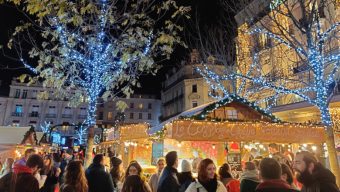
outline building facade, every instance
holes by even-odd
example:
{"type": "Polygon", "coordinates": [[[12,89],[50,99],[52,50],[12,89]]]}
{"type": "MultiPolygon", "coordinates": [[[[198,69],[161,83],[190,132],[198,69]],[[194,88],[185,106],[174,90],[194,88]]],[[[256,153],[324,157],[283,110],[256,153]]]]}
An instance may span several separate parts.
{"type": "MultiPolygon", "coordinates": [[[[301,42],[301,47],[307,47],[305,34],[301,33],[301,30],[296,23],[303,23],[303,18],[299,4],[292,0],[286,1],[254,0],[246,7],[238,13],[235,17],[238,26],[237,49],[237,64],[240,71],[245,73],[254,61],[254,55],[258,55],[260,66],[259,74],[272,82],[280,82],[280,79],[288,79],[295,80],[296,83],[290,83],[292,89],[299,87],[303,88],[305,82],[309,83],[313,83],[314,79],[313,73],[309,65],[297,53],[295,49],[277,41],[272,37],[263,33],[249,33],[256,28],[264,28],[277,34],[283,39],[294,38],[291,42],[301,42]],[[293,14],[293,17],[284,16],[285,12],[288,16],[287,8],[284,6],[288,6],[289,14],[293,14]],[[275,14],[273,10],[280,10],[283,14],[275,14]]],[[[269,99],[264,103],[262,103],[262,107],[272,106],[272,112],[283,120],[287,121],[302,122],[320,122],[320,115],[318,110],[303,99],[293,94],[286,94],[273,99],[269,99]]],[[[332,3],[336,1],[323,1],[328,3],[322,4],[318,0],[305,2],[315,2],[315,4],[308,5],[304,5],[306,9],[313,9],[317,10],[317,18],[319,18],[321,31],[325,30],[335,23],[340,21],[340,5],[332,3]]],[[[260,100],[272,96],[273,92],[262,90],[256,85],[249,83],[244,91],[254,91],[250,100],[260,100]]],[[[340,44],[339,40],[325,42],[324,55],[328,54],[339,53],[340,44]]],[[[340,85],[336,86],[330,107],[335,108],[340,107],[340,85]]],[[[325,67],[325,74],[329,73],[325,67]]],[[[314,95],[309,95],[312,99],[314,95]]]]}
{"type": "MultiPolygon", "coordinates": [[[[190,58],[188,62],[183,62],[178,70],[173,67],[173,70],[166,75],[166,79],[163,83],[161,94],[162,106],[162,116],[161,120],[165,120],[187,110],[198,106],[216,100],[209,95],[210,94],[223,96],[221,92],[214,92],[206,82],[202,76],[195,69],[202,66],[200,58],[198,51],[194,49],[190,55],[190,58]]],[[[214,67],[219,68],[224,68],[220,65],[214,65],[214,67]]]]}
{"type": "MultiPolygon", "coordinates": [[[[48,122],[53,126],[58,125],[58,130],[64,135],[75,135],[74,127],[68,125],[82,123],[86,119],[87,111],[87,104],[85,101],[80,103],[77,107],[70,107],[67,99],[62,100],[57,98],[53,98],[53,90],[48,90],[44,88],[40,84],[36,84],[28,86],[25,84],[17,82],[14,78],[10,86],[10,92],[8,97],[0,97],[0,126],[27,126],[32,125],[39,128],[48,122]]],[[[97,114],[97,126],[105,128],[113,125],[115,115],[117,115],[118,111],[115,104],[118,101],[123,101],[129,106],[124,113],[126,117],[123,123],[132,123],[147,122],[153,125],[157,123],[160,115],[160,100],[156,100],[154,96],[136,95],[129,99],[119,98],[111,102],[99,102],[97,114]]]]}

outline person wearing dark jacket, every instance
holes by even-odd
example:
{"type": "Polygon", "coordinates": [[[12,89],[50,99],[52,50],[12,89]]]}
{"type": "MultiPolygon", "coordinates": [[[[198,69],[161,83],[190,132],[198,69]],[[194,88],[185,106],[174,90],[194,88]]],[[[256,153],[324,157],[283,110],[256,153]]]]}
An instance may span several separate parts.
{"type": "Polygon", "coordinates": [[[192,168],[190,162],[186,161],[188,160],[183,160],[181,164],[181,170],[182,172],[178,174],[178,180],[181,186],[180,187],[179,192],[185,192],[188,187],[191,183],[195,181],[194,177],[192,175],[192,168]]]}
{"type": "Polygon", "coordinates": [[[177,153],[176,151],[172,151],[168,153],[165,158],[166,160],[166,164],[167,164],[160,176],[159,182],[158,185],[157,192],[178,192],[180,187],[180,185],[178,181],[178,174],[177,170],[178,164],[178,158],[177,153]]]}
{"type": "Polygon", "coordinates": [[[2,178],[0,180],[0,191],[3,192],[39,192],[39,185],[38,181],[34,176],[34,174],[38,172],[44,165],[43,160],[39,155],[34,154],[29,157],[26,162],[26,166],[24,166],[20,164],[19,163],[14,165],[12,173],[9,173],[2,178]]]}
{"type": "Polygon", "coordinates": [[[46,155],[44,158],[44,166],[45,164],[44,171],[47,176],[46,180],[43,186],[40,190],[40,192],[54,192],[56,187],[58,183],[59,175],[61,171],[59,168],[55,168],[54,166],[54,162],[51,155],[46,155]]]}
{"type": "Polygon", "coordinates": [[[262,178],[263,182],[258,185],[255,191],[258,192],[297,192],[296,190],[291,188],[291,187],[288,183],[281,179],[282,172],[280,163],[274,159],[270,158],[263,158],[265,159],[261,160],[260,167],[260,177],[262,178]]]}
{"type": "Polygon", "coordinates": [[[300,192],[308,192],[312,191],[323,192],[339,192],[339,189],[336,184],[336,179],[333,173],[329,170],[323,167],[323,165],[319,163],[313,154],[309,152],[305,151],[301,151],[296,154],[294,161],[293,168],[297,173],[297,180],[304,185],[303,186],[300,192]]]}
{"type": "Polygon", "coordinates": [[[244,168],[243,172],[240,177],[240,192],[255,192],[256,187],[257,187],[260,182],[258,172],[257,172],[255,163],[251,162],[246,162],[244,168]]]}
{"type": "Polygon", "coordinates": [[[97,154],[94,158],[92,163],[86,171],[86,177],[88,182],[89,192],[112,192],[114,191],[113,182],[110,174],[105,171],[104,164],[104,158],[103,154],[97,154]]]}

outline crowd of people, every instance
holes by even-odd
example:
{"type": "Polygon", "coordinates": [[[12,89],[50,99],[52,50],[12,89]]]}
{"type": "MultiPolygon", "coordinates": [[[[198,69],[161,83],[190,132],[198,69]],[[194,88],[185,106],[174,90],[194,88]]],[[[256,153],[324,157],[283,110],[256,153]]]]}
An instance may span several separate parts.
{"type": "Polygon", "coordinates": [[[131,161],[124,172],[123,161],[116,157],[110,157],[110,165],[105,164],[105,156],[102,154],[96,154],[93,159],[92,164],[87,168],[85,168],[82,160],[73,156],[72,152],[45,154],[36,154],[35,149],[27,149],[25,153],[24,157],[16,161],[11,158],[7,158],[0,171],[0,192],[295,192],[299,191],[304,192],[339,192],[336,182],[334,174],[319,163],[316,158],[312,153],[306,151],[298,152],[291,163],[284,163],[277,153],[273,158],[264,158],[259,161],[249,161],[244,163],[243,167],[243,171],[239,178],[234,178],[230,166],[226,163],[217,168],[214,162],[210,158],[202,159],[198,164],[197,171],[197,175],[193,174],[192,164],[186,160],[182,160],[180,174],[177,170],[179,162],[177,152],[173,151],[166,154],[165,158],[158,159],[157,164],[157,171],[150,178],[146,178],[143,172],[141,165],[136,161],[131,161]]]}

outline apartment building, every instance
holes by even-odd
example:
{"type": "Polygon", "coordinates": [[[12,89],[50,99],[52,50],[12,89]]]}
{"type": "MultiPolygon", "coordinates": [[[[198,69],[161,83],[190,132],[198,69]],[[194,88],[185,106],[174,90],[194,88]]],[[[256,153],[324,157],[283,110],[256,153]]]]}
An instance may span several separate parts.
{"type": "MultiPolygon", "coordinates": [[[[297,85],[299,79],[308,82],[313,81],[313,76],[305,61],[300,58],[293,49],[283,44],[273,40],[273,38],[263,33],[255,34],[247,33],[258,27],[268,27],[278,34],[282,34],[276,26],[280,25],[286,36],[290,36],[295,38],[304,44],[301,45],[305,47],[305,34],[301,34],[294,22],[302,22],[301,17],[301,12],[296,1],[291,0],[285,1],[254,0],[234,17],[238,26],[237,49],[237,64],[241,71],[247,71],[253,61],[254,54],[258,55],[261,66],[260,72],[262,76],[265,76],[273,82],[276,81],[278,82],[280,77],[288,77],[292,79],[297,79],[296,84],[292,83],[292,87],[297,85]],[[291,12],[298,21],[285,18],[278,15],[276,20],[278,23],[273,23],[273,15],[272,8],[276,5],[275,9],[279,8],[283,14],[287,12],[286,8],[280,5],[284,4],[290,6],[291,12]]],[[[299,97],[292,94],[281,96],[276,99],[270,99],[263,103],[262,108],[269,105],[273,106],[272,111],[276,115],[283,120],[297,122],[320,122],[320,115],[318,110],[310,104],[299,97]]],[[[327,29],[335,21],[339,22],[340,16],[340,5],[331,3],[334,1],[324,1],[328,3],[322,4],[317,0],[314,5],[320,20],[321,26],[321,31],[327,29]]],[[[338,40],[326,42],[325,54],[330,54],[339,52],[340,45],[338,40]]],[[[332,110],[340,107],[340,86],[335,88],[334,94],[330,106],[332,110]]],[[[257,100],[270,97],[272,93],[262,91],[252,94],[252,100],[257,100]]],[[[247,88],[248,91],[259,90],[258,86],[249,84],[247,88]]],[[[313,5],[304,5],[308,8],[312,8],[313,5]]]]}
{"type": "MultiPolygon", "coordinates": [[[[163,83],[161,94],[162,106],[162,116],[161,120],[165,120],[187,110],[212,101],[215,99],[209,95],[209,93],[214,95],[218,95],[222,96],[224,94],[220,92],[215,92],[206,82],[202,76],[197,72],[196,68],[202,66],[202,62],[199,55],[198,51],[194,49],[191,53],[188,61],[182,63],[178,69],[174,68],[166,74],[166,79],[163,83]]],[[[219,65],[214,65],[214,67],[223,69],[223,66],[219,65]]],[[[214,61],[209,61],[212,65],[214,61]]]]}

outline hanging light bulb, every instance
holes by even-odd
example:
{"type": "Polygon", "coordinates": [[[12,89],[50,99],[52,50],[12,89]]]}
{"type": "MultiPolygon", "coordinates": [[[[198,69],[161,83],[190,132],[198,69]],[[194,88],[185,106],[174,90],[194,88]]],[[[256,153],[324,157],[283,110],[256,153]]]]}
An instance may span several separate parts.
{"type": "Polygon", "coordinates": [[[215,144],[212,144],[212,148],[215,149],[216,148],[215,144]]]}

